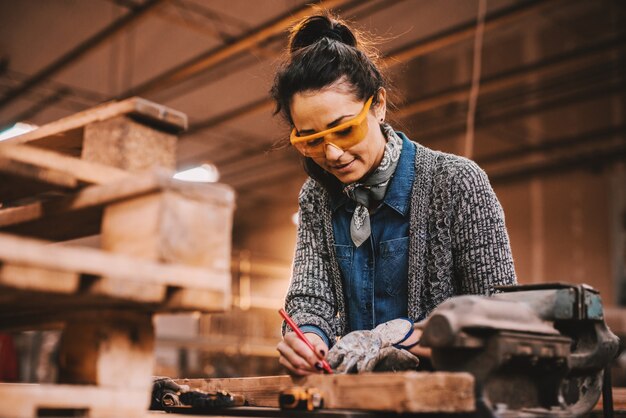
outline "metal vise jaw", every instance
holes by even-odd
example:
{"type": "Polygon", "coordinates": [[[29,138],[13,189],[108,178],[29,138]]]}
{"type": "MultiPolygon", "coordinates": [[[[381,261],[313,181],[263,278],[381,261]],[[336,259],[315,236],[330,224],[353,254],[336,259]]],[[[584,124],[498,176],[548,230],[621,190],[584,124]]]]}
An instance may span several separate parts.
{"type": "Polygon", "coordinates": [[[497,289],[504,292],[489,297],[479,296],[461,296],[449,299],[432,312],[425,324],[421,344],[433,348],[432,361],[436,370],[471,372],[476,380],[477,407],[482,416],[510,417],[515,416],[547,416],[570,417],[579,416],[591,410],[600,396],[602,385],[602,372],[617,352],[618,340],[608,329],[603,321],[601,301],[597,292],[588,286],[552,285],[515,286],[497,289]]]}

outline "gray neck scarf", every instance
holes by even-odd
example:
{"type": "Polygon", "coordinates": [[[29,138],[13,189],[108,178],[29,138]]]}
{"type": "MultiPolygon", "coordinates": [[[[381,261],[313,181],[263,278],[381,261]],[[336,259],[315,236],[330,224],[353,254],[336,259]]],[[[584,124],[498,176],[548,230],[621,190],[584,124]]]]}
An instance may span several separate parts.
{"type": "Polygon", "coordinates": [[[370,218],[368,209],[372,201],[378,201],[382,200],[385,194],[391,178],[395,172],[399,159],[402,148],[402,140],[393,130],[389,124],[382,125],[383,132],[387,140],[383,157],[380,164],[373,173],[360,181],[349,184],[344,186],[343,191],[350,199],[354,200],[357,204],[351,220],[350,229],[351,237],[356,247],[358,247],[370,237],[371,233],[370,218]]]}

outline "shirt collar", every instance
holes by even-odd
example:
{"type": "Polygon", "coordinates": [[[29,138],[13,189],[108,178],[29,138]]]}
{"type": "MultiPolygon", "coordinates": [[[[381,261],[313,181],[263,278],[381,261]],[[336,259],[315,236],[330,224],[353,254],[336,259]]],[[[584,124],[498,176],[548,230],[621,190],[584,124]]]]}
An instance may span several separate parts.
{"type": "MultiPolygon", "coordinates": [[[[415,145],[401,132],[395,132],[402,138],[403,144],[401,153],[395,173],[391,179],[384,198],[382,202],[403,216],[406,216],[409,208],[410,196],[414,179],[415,172],[414,168],[415,150],[415,145]]],[[[330,198],[330,207],[333,212],[345,204],[347,212],[353,212],[356,205],[354,201],[350,200],[344,193],[331,193],[330,198]]]]}
{"type": "Polygon", "coordinates": [[[409,207],[410,197],[414,180],[415,170],[414,171],[415,148],[414,144],[401,132],[396,133],[402,138],[403,144],[401,153],[396,170],[391,180],[384,198],[382,202],[402,215],[406,217],[409,207]]]}

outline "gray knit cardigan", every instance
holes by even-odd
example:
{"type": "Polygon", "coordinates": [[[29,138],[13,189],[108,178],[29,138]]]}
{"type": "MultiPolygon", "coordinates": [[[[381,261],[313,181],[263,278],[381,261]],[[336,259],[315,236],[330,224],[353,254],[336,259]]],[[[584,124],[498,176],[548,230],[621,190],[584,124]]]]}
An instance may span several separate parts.
{"type": "MultiPolygon", "coordinates": [[[[516,283],[514,267],[502,209],[485,173],[473,162],[462,157],[431,150],[416,143],[415,175],[410,204],[408,280],[408,316],[414,320],[421,320],[443,301],[455,295],[464,294],[491,294],[495,285],[507,285],[516,283]]],[[[346,306],[342,275],[336,258],[328,191],[310,177],[303,186],[299,196],[300,214],[292,278],[285,302],[286,308],[296,323],[314,325],[322,329],[330,338],[347,334],[346,306]]]]}

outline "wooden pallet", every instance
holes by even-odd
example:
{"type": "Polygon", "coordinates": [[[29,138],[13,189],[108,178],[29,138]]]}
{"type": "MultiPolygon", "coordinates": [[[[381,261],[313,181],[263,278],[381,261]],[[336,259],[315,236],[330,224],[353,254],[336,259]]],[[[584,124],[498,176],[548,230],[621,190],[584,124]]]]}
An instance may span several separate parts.
{"type": "Polygon", "coordinates": [[[370,373],[346,375],[314,375],[303,378],[295,378],[284,376],[219,379],[179,379],[176,383],[188,385],[193,388],[208,391],[224,390],[244,397],[250,406],[267,407],[278,407],[278,393],[293,387],[314,388],[321,391],[325,409],[341,409],[411,413],[456,413],[471,412],[475,409],[474,386],[473,376],[467,373],[425,372],[403,372],[401,373],[370,373]]]}
{"type": "Polygon", "coordinates": [[[230,248],[234,194],[228,186],[213,184],[192,184],[172,180],[175,157],[176,133],[186,127],[186,115],[142,99],[134,98],[117,103],[110,103],[46,125],[34,131],[0,143],[0,329],[59,328],[63,330],[59,351],[59,385],[0,385],[0,401],[6,401],[0,415],[23,417],[55,414],[89,416],[141,416],[147,411],[153,365],[154,333],[151,316],[156,312],[188,311],[221,312],[230,307],[230,248]],[[92,248],[56,242],[100,233],[101,248],[92,248]]]}

